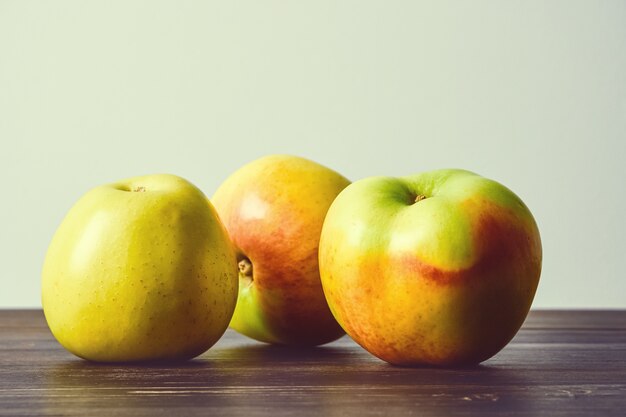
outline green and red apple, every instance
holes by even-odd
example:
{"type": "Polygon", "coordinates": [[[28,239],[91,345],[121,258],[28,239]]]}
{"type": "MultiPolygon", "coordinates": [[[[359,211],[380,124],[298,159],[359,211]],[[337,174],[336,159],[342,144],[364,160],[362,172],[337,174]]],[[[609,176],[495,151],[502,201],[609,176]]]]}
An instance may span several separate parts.
{"type": "Polygon", "coordinates": [[[400,178],[374,177],[355,182],[342,191],[328,211],[321,235],[319,259],[322,284],[329,305],[336,319],[352,338],[372,354],[392,364],[405,365],[467,365],[480,363],[496,354],[511,340],[525,320],[537,288],[541,270],[542,252],[539,231],[531,213],[521,199],[503,185],[470,172],[461,170],[439,170],[400,178]]]}
{"type": "Polygon", "coordinates": [[[188,181],[174,175],[152,175],[133,178],[95,188],[82,197],[71,209],[56,232],[47,252],[42,275],[42,303],[48,324],[54,336],[68,350],[78,356],[93,361],[114,362],[188,359],[201,354],[216,342],[226,330],[235,307],[238,281],[235,253],[226,231],[205,195],[188,181]]]}
{"type": "Polygon", "coordinates": [[[329,310],[320,282],[318,262],[318,247],[320,234],[326,212],[337,194],[349,184],[348,180],[333,170],[303,158],[285,155],[273,155],[256,160],[242,167],[225,180],[213,196],[212,201],[227,229],[236,249],[239,266],[239,292],[237,305],[230,326],[238,332],[263,342],[290,345],[320,345],[336,339],[345,334],[329,310]]]}

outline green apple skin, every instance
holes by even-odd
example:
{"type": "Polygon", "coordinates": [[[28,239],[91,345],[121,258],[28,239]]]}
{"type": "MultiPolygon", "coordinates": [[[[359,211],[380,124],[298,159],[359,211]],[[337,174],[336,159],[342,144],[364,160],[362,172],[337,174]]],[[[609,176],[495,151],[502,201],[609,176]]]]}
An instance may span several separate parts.
{"type": "Polygon", "coordinates": [[[42,304],[49,327],[60,344],[74,354],[88,360],[103,362],[121,362],[189,359],[203,353],[219,339],[226,329],[235,307],[238,281],[235,253],[229,238],[215,211],[204,194],[189,182],[177,176],[163,174],[132,178],[92,189],[73,206],[54,235],[45,259],[42,275],[42,304]]]}
{"type": "Polygon", "coordinates": [[[501,184],[464,170],[438,170],[401,178],[373,177],[358,181],[347,187],[336,199],[327,213],[320,239],[320,271],[323,288],[331,310],[348,335],[372,354],[392,364],[411,366],[422,365],[449,366],[477,364],[495,355],[513,338],[527,316],[539,282],[542,259],[540,235],[534,218],[520,198],[501,184]]]}
{"type": "Polygon", "coordinates": [[[320,282],[318,262],[319,237],[326,212],[334,199],[350,182],[335,171],[307,159],[289,155],[270,155],[248,163],[228,177],[213,195],[212,201],[227,229],[236,249],[241,268],[238,303],[230,327],[247,336],[266,343],[300,346],[322,345],[345,335],[329,310],[320,282]]]}

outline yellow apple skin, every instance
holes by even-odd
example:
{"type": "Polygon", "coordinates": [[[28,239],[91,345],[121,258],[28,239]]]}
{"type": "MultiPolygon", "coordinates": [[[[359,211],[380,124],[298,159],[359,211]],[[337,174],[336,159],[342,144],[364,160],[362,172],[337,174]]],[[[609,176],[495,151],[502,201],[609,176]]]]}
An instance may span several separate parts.
{"type": "Polygon", "coordinates": [[[42,303],[49,327],[60,344],[75,355],[92,361],[117,362],[189,359],[203,353],[219,339],[226,329],[235,307],[238,281],[235,253],[228,236],[215,211],[204,194],[194,186],[180,177],[165,174],[132,178],[93,189],[83,196],[71,209],[56,232],[47,252],[42,273],[42,303]]]}
{"type": "Polygon", "coordinates": [[[246,272],[241,270],[238,302],[230,326],[238,332],[263,342],[290,345],[320,345],[336,339],[344,334],[329,310],[321,287],[318,264],[318,249],[319,237],[326,211],[338,193],[349,184],[348,180],[334,171],[304,158],[285,155],[272,155],[254,161],[244,166],[227,178],[213,196],[212,201],[227,229],[237,251],[238,261],[249,262],[246,272]]]}
{"type": "Polygon", "coordinates": [[[515,194],[501,184],[463,170],[439,170],[402,178],[374,177],[354,182],[339,195],[328,211],[320,240],[320,268],[323,287],[331,310],[348,335],[372,354],[392,364],[449,366],[477,364],[493,356],[511,340],[521,326],[530,308],[540,277],[542,253],[539,231],[529,210],[515,194]]]}

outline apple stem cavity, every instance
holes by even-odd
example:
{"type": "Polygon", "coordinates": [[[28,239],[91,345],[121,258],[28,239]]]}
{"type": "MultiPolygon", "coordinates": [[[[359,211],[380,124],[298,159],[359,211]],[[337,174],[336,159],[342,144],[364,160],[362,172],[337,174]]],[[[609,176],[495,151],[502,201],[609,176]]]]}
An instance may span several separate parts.
{"type": "Polygon", "coordinates": [[[252,282],[253,276],[253,268],[252,264],[249,259],[245,258],[238,262],[239,273],[240,277],[247,280],[249,284],[252,282]]]}
{"type": "Polygon", "coordinates": [[[137,186],[133,188],[129,187],[131,186],[123,185],[118,185],[120,186],[116,186],[115,189],[126,192],[145,192],[147,191],[145,186],[137,186]]]}

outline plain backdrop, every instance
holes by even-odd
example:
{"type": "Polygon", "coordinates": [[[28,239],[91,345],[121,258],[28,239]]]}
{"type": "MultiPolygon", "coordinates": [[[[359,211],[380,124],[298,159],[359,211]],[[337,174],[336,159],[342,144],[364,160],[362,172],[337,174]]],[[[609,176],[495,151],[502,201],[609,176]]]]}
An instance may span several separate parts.
{"type": "Polygon", "coordinates": [[[404,175],[444,167],[463,167],[499,181],[513,190],[529,205],[540,227],[544,249],[544,267],[533,307],[626,308],[625,138],[626,126],[626,1],[323,1],[51,1],[0,0],[0,172],[2,183],[0,210],[0,307],[40,307],[40,272],[47,245],[67,210],[91,187],[127,177],[167,171],[188,178],[210,196],[221,182],[239,166],[266,154],[285,153],[307,157],[335,169],[353,180],[373,175],[404,175]]]}

